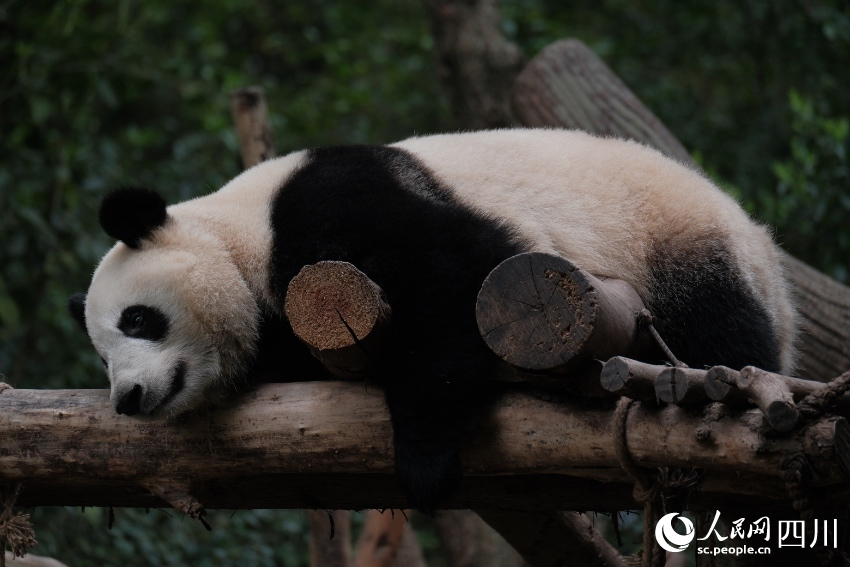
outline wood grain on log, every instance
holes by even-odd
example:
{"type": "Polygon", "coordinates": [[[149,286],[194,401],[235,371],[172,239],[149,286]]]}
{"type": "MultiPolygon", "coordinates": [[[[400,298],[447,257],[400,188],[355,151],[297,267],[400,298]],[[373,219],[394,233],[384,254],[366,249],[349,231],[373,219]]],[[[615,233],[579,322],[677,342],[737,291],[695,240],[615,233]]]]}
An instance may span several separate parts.
{"type": "Polygon", "coordinates": [[[609,359],[604,365],[600,375],[600,383],[603,388],[615,395],[624,396],[637,400],[653,403],[657,401],[655,382],[658,375],[668,367],[664,366],[653,365],[637,361],[624,357],[617,356],[609,359]]]}
{"type": "Polygon", "coordinates": [[[737,384],[738,371],[724,366],[716,366],[709,369],[704,380],[704,388],[708,397],[714,401],[721,402],[730,406],[739,408],[751,405],[746,396],[738,389],[737,384]]]}
{"type": "Polygon", "coordinates": [[[350,263],[334,261],[326,261],[303,267],[289,285],[285,302],[285,313],[295,333],[332,374],[343,379],[365,379],[380,354],[381,346],[391,318],[391,310],[380,287],[350,263]]]}
{"type": "Polygon", "coordinates": [[[570,372],[589,359],[605,360],[616,354],[628,356],[646,353],[652,347],[648,334],[638,332],[637,314],[645,307],[632,287],[619,280],[609,279],[601,280],[585,272],[562,257],[544,253],[522,253],[502,262],[486,278],[479,293],[476,308],[479,329],[486,343],[502,360],[521,370],[535,373],[570,372]]]}
{"type": "Polygon", "coordinates": [[[680,367],[670,367],[662,370],[657,376],[654,383],[656,395],[660,401],[685,406],[703,405],[711,401],[705,392],[704,381],[706,370],[680,367]]]}
{"type": "MultiPolygon", "coordinates": [[[[516,82],[513,98],[514,115],[526,126],[544,126],[582,129],[597,135],[611,135],[635,139],[656,148],[665,154],[698,169],[687,151],[655,115],[646,108],[623,82],[588,48],[577,39],[558,41],[544,49],[529,63],[516,82]]],[[[787,274],[796,294],[802,325],[798,370],[808,378],[826,381],[850,368],[850,289],[787,254],[783,254],[787,274]]]]}
{"type": "Polygon", "coordinates": [[[263,88],[256,86],[241,88],[230,95],[231,111],[240,142],[243,166],[246,169],[275,156],[275,151],[272,139],[272,133],[263,88]]]}
{"type": "Polygon", "coordinates": [[[579,40],[567,39],[549,45],[530,61],[517,78],[513,98],[513,108],[516,116],[524,125],[537,127],[558,126],[642,141],[657,148],[668,156],[696,167],[691,157],[681,144],[610,68],[579,40]]]}
{"type": "Polygon", "coordinates": [[[776,431],[783,432],[791,431],[796,425],[799,418],[799,414],[788,386],[782,376],[776,375],[748,365],[740,371],[736,378],[736,384],[739,390],[756,404],[761,410],[769,423],[776,431]]]}
{"type": "MultiPolygon", "coordinates": [[[[184,483],[207,508],[287,507],[324,508],[403,507],[393,476],[392,430],[381,389],[352,383],[312,382],[265,385],[243,396],[229,408],[168,421],[121,416],[113,411],[106,390],[7,390],[0,395],[0,484],[25,483],[19,502],[58,505],[104,505],[122,505],[150,505],[161,500],[142,487],[157,483],[184,483]],[[364,495],[321,475],[347,475],[373,488],[372,501],[359,500],[364,495]],[[288,477],[301,478],[293,494],[288,477]],[[41,500],[39,490],[54,500],[41,500]]],[[[611,411],[568,404],[552,404],[517,392],[501,395],[481,424],[476,438],[464,452],[465,485],[447,507],[573,507],[579,494],[558,502],[556,484],[542,491],[546,475],[580,476],[611,482],[630,482],[619,468],[614,448],[611,411]],[[537,477],[533,486],[520,480],[475,478],[494,475],[521,475],[537,477]],[[512,494],[499,494],[511,482],[519,483],[512,494]]],[[[786,454],[801,451],[818,471],[818,487],[846,483],[835,459],[834,435],[839,418],[823,418],[780,438],[763,437],[761,412],[754,410],[709,421],[671,405],[658,411],[637,406],[631,412],[627,426],[628,445],[639,466],[706,467],[705,490],[754,495],[765,501],[783,496],[780,461],[786,454]],[[712,443],[694,443],[694,430],[710,428],[712,443]]],[[[605,500],[603,485],[595,485],[593,497],[605,500]]],[[[634,505],[626,489],[621,508],[634,505]]],[[[558,476],[567,487],[571,479],[558,476]]]]}

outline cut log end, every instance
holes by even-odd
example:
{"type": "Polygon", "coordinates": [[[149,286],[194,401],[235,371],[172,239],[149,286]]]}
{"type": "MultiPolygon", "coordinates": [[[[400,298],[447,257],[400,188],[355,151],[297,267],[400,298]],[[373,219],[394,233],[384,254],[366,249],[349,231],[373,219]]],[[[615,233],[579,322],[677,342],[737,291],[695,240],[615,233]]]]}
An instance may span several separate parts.
{"type": "Polygon", "coordinates": [[[496,354],[511,365],[527,371],[546,371],[565,366],[581,351],[595,324],[597,297],[592,285],[584,273],[564,258],[544,253],[529,253],[515,256],[504,261],[489,274],[478,295],[476,314],[480,331],[485,341],[496,354]]]}
{"type": "Polygon", "coordinates": [[[784,400],[777,400],[769,403],[765,416],[769,424],[775,431],[783,433],[791,431],[795,428],[799,418],[799,413],[794,404],[784,400]]]}
{"type": "Polygon", "coordinates": [[[384,330],[389,323],[391,312],[381,288],[355,267],[347,262],[327,261],[303,267],[289,285],[285,302],[285,312],[296,336],[308,346],[313,354],[335,375],[342,378],[358,378],[367,372],[381,344],[384,330]]]}
{"type": "Polygon", "coordinates": [[[614,394],[646,402],[657,402],[654,384],[657,376],[667,367],[648,364],[623,357],[616,356],[608,360],[603,367],[600,377],[600,384],[605,390],[614,394]]]}
{"type": "Polygon", "coordinates": [[[388,309],[380,288],[354,266],[346,262],[329,261],[305,266],[290,283],[285,302],[285,311],[295,333],[303,341],[321,350],[330,350],[348,347],[368,336],[385,316],[388,309]]]}

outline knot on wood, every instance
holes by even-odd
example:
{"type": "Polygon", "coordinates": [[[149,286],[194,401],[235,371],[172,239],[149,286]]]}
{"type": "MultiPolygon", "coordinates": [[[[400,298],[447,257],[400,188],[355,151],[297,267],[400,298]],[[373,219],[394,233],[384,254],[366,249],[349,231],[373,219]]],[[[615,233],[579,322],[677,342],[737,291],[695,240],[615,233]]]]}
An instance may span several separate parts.
{"type": "Polygon", "coordinates": [[[31,548],[35,546],[37,542],[34,531],[30,523],[28,514],[14,514],[13,509],[16,499],[22,488],[19,483],[13,486],[0,488],[0,542],[4,542],[0,555],[0,566],[5,565],[5,544],[9,543],[14,557],[24,557],[31,548]]]}

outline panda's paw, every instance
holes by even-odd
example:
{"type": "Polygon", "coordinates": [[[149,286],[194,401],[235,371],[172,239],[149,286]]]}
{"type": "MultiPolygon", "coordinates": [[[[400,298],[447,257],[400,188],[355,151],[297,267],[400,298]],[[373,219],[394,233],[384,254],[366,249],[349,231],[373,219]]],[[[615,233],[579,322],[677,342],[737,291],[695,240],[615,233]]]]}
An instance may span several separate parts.
{"type": "Polygon", "coordinates": [[[458,451],[445,452],[437,454],[425,455],[397,445],[396,450],[396,474],[402,489],[412,507],[427,514],[431,514],[441,506],[459,487],[462,476],[460,455],[458,451]]]}

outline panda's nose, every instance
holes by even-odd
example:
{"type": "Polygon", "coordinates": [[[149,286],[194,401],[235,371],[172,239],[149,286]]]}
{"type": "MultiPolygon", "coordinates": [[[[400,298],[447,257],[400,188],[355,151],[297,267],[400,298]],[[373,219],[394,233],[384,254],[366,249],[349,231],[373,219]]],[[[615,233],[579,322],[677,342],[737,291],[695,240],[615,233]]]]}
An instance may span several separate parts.
{"type": "Polygon", "coordinates": [[[142,388],[140,384],[136,384],[133,388],[122,395],[116,406],[116,411],[118,414],[133,415],[139,413],[142,394],[142,388]]]}

